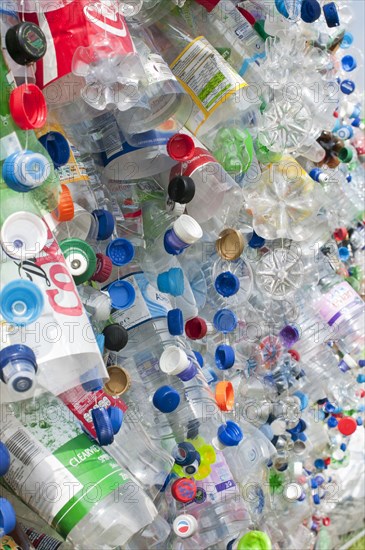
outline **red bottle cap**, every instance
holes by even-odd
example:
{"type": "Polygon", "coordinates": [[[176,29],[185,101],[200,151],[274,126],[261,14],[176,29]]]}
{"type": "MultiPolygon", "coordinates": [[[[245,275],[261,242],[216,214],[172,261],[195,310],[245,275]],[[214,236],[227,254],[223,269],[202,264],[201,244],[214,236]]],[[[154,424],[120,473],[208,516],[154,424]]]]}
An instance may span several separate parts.
{"type": "Polygon", "coordinates": [[[324,517],[326,518],[323,518],[322,522],[324,526],[329,526],[331,522],[329,517],[324,517]]]}
{"type": "Polygon", "coordinates": [[[197,490],[196,484],[194,480],[189,478],[180,478],[173,483],[171,487],[171,493],[174,499],[182,503],[186,503],[189,502],[195,498],[197,490]]]}
{"type": "Polygon", "coordinates": [[[300,359],[300,355],[297,351],[293,349],[289,349],[288,352],[292,357],[295,361],[299,361],[300,359]]]}
{"type": "Polygon", "coordinates": [[[331,462],[331,458],[329,457],[325,459],[324,458],[325,465],[328,466],[329,466],[329,465],[331,462]]]}
{"type": "Polygon", "coordinates": [[[357,427],[357,423],[355,419],[351,417],[344,417],[339,420],[338,425],[337,427],[341,434],[348,436],[352,434],[356,431],[357,427]]]}
{"type": "Polygon", "coordinates": [[[190,159],[194,156],[195,147],[193,139],[189,136],[185,134],[181,134],[177,133],[170,138],[167,143],[167,152],[170,157],[174,160],[179,161],[185,161],[190,159]]]}
{"type": "Polygon", "coordinates": [[[112,271],[113,266],[112,262],[108,256],[97,252],[96,256],[97,260],[97,264],[96,269],[94,273],[91,278],[91,280],[101,283],[105,282],[109,278],[112,271]]]}
{"type": "Polygon", "coordinates": [[[344,227],[340,227],[335,230],[333,235],[336,241],[340,242],[346,239],[348,235],[347,229],[344,227]]]}
{"type": "Polygon", "coordinates": [[[197,340],[202,338],[206,335],[207,331],[207,325],[204,319],[198,317],[188,320],[185,324],[185,332],[188,337],[193,340],[197,340]]]}
{"type": "Polygon", "coordinates": [[[42,92],[36,84],[27,84],[25,83],[14,89],[10,94],[9,105],[11,114],[16,124],[23,130],[28,130],[40,128],[45,124],[47,116],[47,108],[46,101],[42,92]]]}

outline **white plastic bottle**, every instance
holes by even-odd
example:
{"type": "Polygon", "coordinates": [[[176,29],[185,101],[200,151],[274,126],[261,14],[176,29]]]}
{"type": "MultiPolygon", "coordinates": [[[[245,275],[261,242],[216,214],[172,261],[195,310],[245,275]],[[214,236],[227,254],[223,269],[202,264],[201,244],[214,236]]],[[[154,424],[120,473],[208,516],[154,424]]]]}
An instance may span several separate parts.
{"type": "MultiPolygon", "coordinates": [[[[20,308],[24,313],[38,310],[38,318],[23,326],[8,322],[3,322],[1,327],[2,347],[17,344],[27,345],[34,353],[38,367],[37,380],[39,385],[56,394],[66,391],[80,383],[80,377],[85,375],[84,382],[91,378],[90,369],[94,369],[94,378],[107,379],[107,373],[91,326],[86,315],[66,261],[54,236],[41,218],[33,217],[22,227],[16,219],[16,232],[13,234],[9,223],[2,237],[9,241],[12,235],[27,243],[30,255],[24,261],[7,256],[1,248],[1,282],[3,315],[6,310],[14,313],[14,307],[20,308]],[[43,300],[43,308],[34,294],[30,295],[22,292],[21,284],[31,281],[43,300]],[[11,292],[7,291],[7,283],[15,285],[11,292]]],[[[5,384],[0,382],[3,402],[13,401],[14,396],[9,393],[5,384]]],[[[16,399],[23,399],[20,392],[16,399]]]]}

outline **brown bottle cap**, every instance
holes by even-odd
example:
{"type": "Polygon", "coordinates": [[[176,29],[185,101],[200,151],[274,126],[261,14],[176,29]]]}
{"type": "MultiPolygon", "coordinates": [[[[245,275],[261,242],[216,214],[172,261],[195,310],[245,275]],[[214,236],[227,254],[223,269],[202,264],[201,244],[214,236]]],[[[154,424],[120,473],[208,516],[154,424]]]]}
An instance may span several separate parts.
{"type": "Polygon", "coordinates": [[[131,383],[129,374],[126,370],[118,366],[115,365],[108,368],[108,373],[110,380],[106,383],[104,387],[104,391],[108,394],[114,396],[118,396],[126,392],[129,388],[131,383]]]}
{"type": "Polygon", "coordinates": [[[232,261],[238,259],[241,255],[243,251],[244,245],[243,236],[237,229],[227,228],[222,231],[219,236],[216,242],[216,250],[219,256],[224,259],[232,261]]]}

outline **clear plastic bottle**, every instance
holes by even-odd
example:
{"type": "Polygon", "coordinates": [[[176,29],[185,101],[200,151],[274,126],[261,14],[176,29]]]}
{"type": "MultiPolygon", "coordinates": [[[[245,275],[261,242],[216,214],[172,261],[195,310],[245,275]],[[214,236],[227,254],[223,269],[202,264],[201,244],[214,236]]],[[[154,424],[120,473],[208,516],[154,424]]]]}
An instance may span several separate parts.
{"type": "Polygon", "coordinates": [[[247,85],[241,78],[218,53],[204,37],[194,38],[180,21],[177,23],[175,18],[167,16],[160,22],[150,27],[157,45],[176,77],[184,83],[194,103],[192,114],[186,123],[188,129],[210,148],[218,129],[223,125],[228,126],[234,120],[238,125],[244,123],[249,111],[253,111],[257,102],[257,98],[251,101],[246,89],[247,85]],[[219,80],[214,80],[214,75],[220,74],[219,80]]]}
{"type": "Polygon", "coordinates": [[[20,494],[22,498],[76,548],[84,549],[89,547],[102,545],[111,549],[126,543],[129,538],[153,520],[157,512],[152,502],[136,483],[129,478],[125,471],[94,442],[88,438],[70,416],[66,407],[50,394],[46,393],[35,401],[28,400],[22,408],[15,405],[2,408],[2,415],[6,422],[2,427],[2,440],[7,442],[12,458],[11,469],[6,480],[12,489],[20,494]],[[86,495],[99,486],[92,501],[86,495]],[[84,489],[87,483],[88,489],[87,494],[84,489]],[[47,491],[47,498],[42,491],[47,491]],[[16,468],[17,475],[12,474],[16,468]],[[56,414],[61,410],[62,415],[56,414]]]}

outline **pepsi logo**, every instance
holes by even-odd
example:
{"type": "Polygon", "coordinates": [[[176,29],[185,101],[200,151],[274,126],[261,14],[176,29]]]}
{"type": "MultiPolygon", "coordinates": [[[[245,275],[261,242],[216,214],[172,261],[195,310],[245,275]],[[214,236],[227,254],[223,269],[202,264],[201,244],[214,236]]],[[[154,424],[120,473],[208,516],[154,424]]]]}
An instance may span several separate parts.
{"type": "Polygon", "coordinates": [[[190,527],[189,522],[184,519],[182,519],[178,521],[176,528],[178,532],[182,534],[186,534],[189,531],[190,527]]]}

